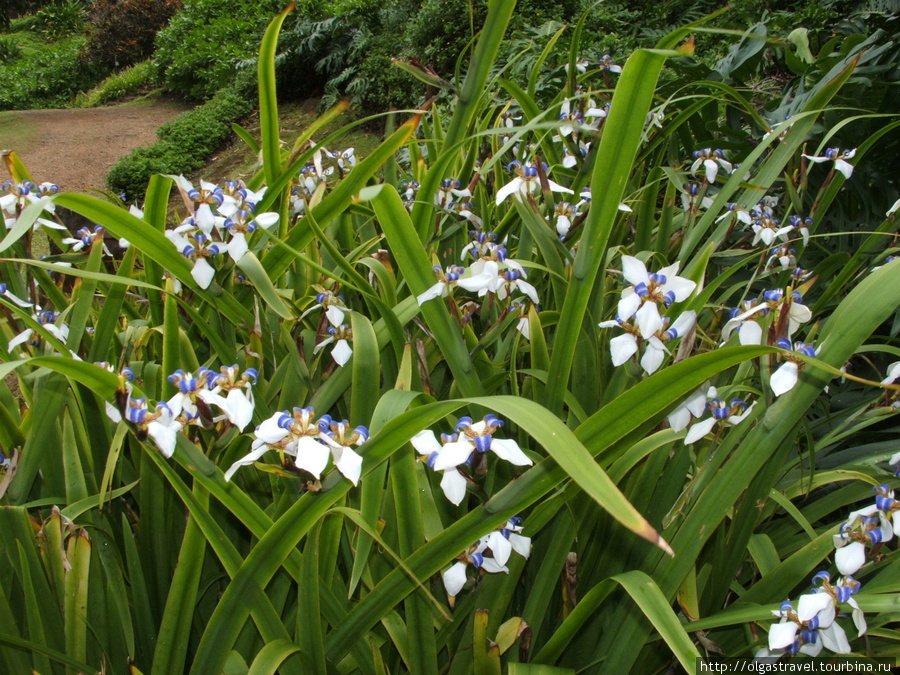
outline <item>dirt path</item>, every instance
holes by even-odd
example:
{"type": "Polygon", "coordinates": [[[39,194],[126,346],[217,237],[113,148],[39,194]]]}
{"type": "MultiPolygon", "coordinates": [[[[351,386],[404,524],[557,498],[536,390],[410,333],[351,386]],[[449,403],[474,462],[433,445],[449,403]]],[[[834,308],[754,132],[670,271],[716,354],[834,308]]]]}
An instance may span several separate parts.
{"type": "MultiPolygon", "coordinates": [[[[19,154],[36,182],[50,181],[57,184],[61,190],[88,192],[92,189],[105,189],[105,176],[117,159],[136,147],[154,143],[156,128],[188,109],[181,103],[156,101],[152,103],[120,105],[106,108],[43,110],[0,113],[0,150],[13,149],[19,154]]],[[[0,175],[0,182],[9,177],[0,175]]]]}

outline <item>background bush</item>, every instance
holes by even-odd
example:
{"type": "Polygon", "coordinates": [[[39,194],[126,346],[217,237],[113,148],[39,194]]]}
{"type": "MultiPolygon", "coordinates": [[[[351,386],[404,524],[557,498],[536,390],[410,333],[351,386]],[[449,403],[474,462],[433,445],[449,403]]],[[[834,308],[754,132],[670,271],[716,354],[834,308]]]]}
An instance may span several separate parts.
{"type": "Polygon", "coordinates": [[[79,92],[89,89],[106,73],[102,67],[85,61],[79,55],[83,40],[72,39],[48,47],[39,53],[17,61],[0,69],[0,109],[5,110],[63,106],[79,92]]]}
{"type": "Polygon", "coordinates": [[[181,0],[94,0],[90,9],[88,35],[85,56],[90,60],[102,62],[111,67],[124,67],[145,59],[152,54],[156,33],[167,24],[182,4],[181,0]]]}
{"type": "Polygon", "coordinates": [[[107,177],[107,185],[117,193],[125,192],[129,201],[143,199],[149,179],[155,173],[174,174],[186,173],[204,166],[207,157],[220,147],[231,134],[230,124],[248,114],[253,108],[232,86],[221,90],[207,103],[181,115],[157,130],[158,141],[151,146],[138,148],[119,160],[112,168],[107,177]]]}
{"type": "Polygon", "coordinates": [[[202,100],[209,98],[233,77],[236,63],[254,57],[257,46],[271,15],[282,9],[282,0],[264,0],[258,3],[247,0],[194,0],[186,3],[165,28],[157,34],[154,61],[158,79],[170,90],[189,99],[202,100]]]}

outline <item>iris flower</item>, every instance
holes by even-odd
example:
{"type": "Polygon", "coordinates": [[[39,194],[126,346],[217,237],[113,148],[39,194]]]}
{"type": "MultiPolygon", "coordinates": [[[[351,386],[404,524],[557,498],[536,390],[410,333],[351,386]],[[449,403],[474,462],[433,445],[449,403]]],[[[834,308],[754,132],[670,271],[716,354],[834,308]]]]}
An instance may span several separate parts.
{"type": "Polygon", "coordinates": [[[815,163],[821,163],[829,161],[834,162],[834,169],[844,175],[845,179],[849,179],[853,172],[854,166],[847,161],[855,156],[856,152],[856,148],[842,151],[840,148],[827,148],[824,156],[812,156],[803,154],[804,157],[815,163]]]}
{"type": "MultiPolygon", "coordinates": [[[[510,196],[515,194],[520,200],[522,196],[535,192],[538,188],[540,183],[537,167],[530,162],[523,164],[517,160],[510,163],[507,168],[511,173],[515,173],[516,177],[497,191],[496,198],[496,205],[500,204],[510,196]]],[[[553,192],[573,194],[573,191],[548,179],[547,181],[549,189],[553,192]]]]}
{"type": "Polygon", "coordinates": [[[313,351],[316,354],[327,345],[334,343],[332,351],[332,357],[337,364],[341,367],[347,363],[352,355],[352,349],[348,341],[352,339],[352,330],[349,325],[343,324],[337,327],[329,326],[327,330],[330,336],[316,345],[313,351]]]}
{"type": "Polygon", "coordinates": [[[699,441],[711,431],[718,424],[733,426],[744,420],[752,412],[755,402],[748,407],[742,399],[733,398],[729,401],[719,400],[716,388],[711,386],[707,394],[708,401],[705,406],[711,413],[711,417],[693,424],[685,437],[684,444],[689,445],[699,441]]]}

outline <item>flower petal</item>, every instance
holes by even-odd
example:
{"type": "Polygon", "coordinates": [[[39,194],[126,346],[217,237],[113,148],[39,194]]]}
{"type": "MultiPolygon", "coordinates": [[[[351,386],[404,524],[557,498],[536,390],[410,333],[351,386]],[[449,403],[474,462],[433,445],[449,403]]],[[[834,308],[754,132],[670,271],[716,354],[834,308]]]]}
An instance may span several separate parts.
{"type": "Polygon", "coordinates": [[[297,454],[295,464],[297,468],[302,469],[312,474],[318,479],[321,475],[327,465],[330,454],[329,448],[311,437],[306,436],[299,439],[297,443],[297,454]]]}
{"type": "Polygon", "coordinates": [[[523,466],[533,464],[532,460],[528,458],[520,448],[516,441],[509,439],[500,439],[494,438],[491,442],[491,450],[501,458],[517,466],[523,466]]]}
{"type": "Polygon", "coordinates": [[[770,377],[770,386],[773,393],[776,397],[780,396],[789,391],[794,387],[798,380],[798,365],[794,362],[789,361],[782,363],[770,377]]]}

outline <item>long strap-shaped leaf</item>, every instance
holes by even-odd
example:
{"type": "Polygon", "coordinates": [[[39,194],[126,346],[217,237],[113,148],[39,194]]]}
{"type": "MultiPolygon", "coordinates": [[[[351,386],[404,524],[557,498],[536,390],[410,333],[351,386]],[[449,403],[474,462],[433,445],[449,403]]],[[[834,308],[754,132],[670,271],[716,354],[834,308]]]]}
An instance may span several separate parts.
{"type": "MultiPolygon", "coordinates": [[[[435,281],[432,265],[420,243],[412,222],[395,188],[389,185],[382,185],[366,194],[372,195],[372,204],[393,253],[412,293],[417,296],[433,285],[435,281]]],[[[452,318],[441,299],[425,302],[421,307],[421,311],[461,391],[467,396],[479,396],[483,391],[480,380],[475,370],[459,326],[452,318]]]]}
{"type": "Polygon", "coordinates": [[[295,5],[293,2],[272,20],[263,38],[260,48],[258,66],[260,131],[262,139],[262,149],[264,169],[267,182],[273,184],[281,172],[281,151],[279,137],[279,124],[275,78],[275,55],[278,37],[282,25],[288,13],[294,9],[295,5]]]}
{"type": "Polygon", "coordinates": [[[656,83],[666,57],[665,52],[638,50],[628,59],[616,88],[600,144],[591,180],[594,196],[573,266],[573,275],[563,306],[549,370],[544,405],[558,415],[562,410],[564,396],[572,368],[578,338],[595,282],[602,271],[607,245],[641,139],[645,118],[653,99],[656,83]]]}

